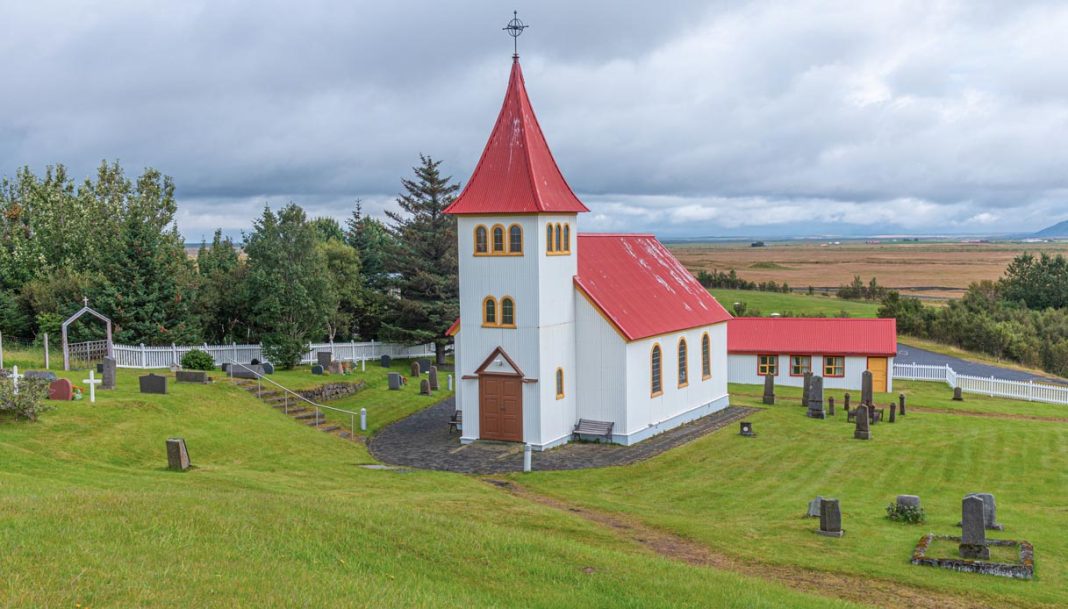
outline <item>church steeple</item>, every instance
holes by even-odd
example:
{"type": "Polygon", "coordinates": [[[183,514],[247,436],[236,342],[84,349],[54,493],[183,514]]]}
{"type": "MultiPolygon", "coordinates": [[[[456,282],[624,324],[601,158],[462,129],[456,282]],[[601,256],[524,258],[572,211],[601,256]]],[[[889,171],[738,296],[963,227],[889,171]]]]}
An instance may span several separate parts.
{"type": "Polygon", "coordinates": [[[573,192],[560,172],[541,130],[526,92],[524,80],[518,57],[514,57],[511,73],[501,111],[481,157],[470,179],[461,194],[444,212],[451,214],[489,214],[576,213],[589,211],[573,192]]]}

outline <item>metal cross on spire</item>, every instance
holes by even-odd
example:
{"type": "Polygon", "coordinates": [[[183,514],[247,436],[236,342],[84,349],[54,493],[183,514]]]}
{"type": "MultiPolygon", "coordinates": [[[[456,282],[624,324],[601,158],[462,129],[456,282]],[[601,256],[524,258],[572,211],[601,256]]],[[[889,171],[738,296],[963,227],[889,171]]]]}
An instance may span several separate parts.
{"type": "Polygon", "coordinates": [[[513,58],[518,58],[517,43],[518,38],[529,25],[524,24],[519,18],[518,20],[517,11],[513,11],[513,19],[509,21],[507,25],[502,29],[508,32],[509,35],[513,37],[513,41],[514,51],[513,58]]]}

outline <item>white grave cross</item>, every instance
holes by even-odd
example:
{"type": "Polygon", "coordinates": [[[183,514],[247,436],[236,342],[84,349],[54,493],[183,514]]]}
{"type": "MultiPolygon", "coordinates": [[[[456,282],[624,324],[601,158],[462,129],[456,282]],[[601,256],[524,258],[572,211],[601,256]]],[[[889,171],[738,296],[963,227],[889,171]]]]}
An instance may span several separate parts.
{"type": "Polygon", "coordinates": [[[102,383],[102,380],[95,378],[95,370],[91,369],[89,373],[89,379],[83,379],[84,383],[88,384],[89,388],[90,396],[90,402],[95,404],[95,386],[102,383]]]}
{"type": "Polygon", "coordinates": [[[12,370],[11,376],[13,384],[13,393],[17,395],[19,391],[18,388],[19,383],[19,379],[24,377],[25,375],[19,373],[17,365],[13,365],[12,370]]]}

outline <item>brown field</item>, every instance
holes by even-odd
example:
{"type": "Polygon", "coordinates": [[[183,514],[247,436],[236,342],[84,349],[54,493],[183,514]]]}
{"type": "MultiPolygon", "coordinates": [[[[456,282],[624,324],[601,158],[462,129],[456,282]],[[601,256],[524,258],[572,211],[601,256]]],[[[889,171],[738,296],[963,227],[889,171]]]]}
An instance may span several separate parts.
{"type": "Polygon", "coordinates": [[[823,245],[811,242],[799,243],[768,242],[767,247],[753,248],[747,244],[673,244],[668,247],[692,271],[717,269],[721,271],[736,270],[739,276],[750,281],[786,281],[793,289],[804,289],[811,285],[818,290],[832,290],[851,281],[858,274],[866,283],[873,275],[881,285],[928,299],[958,298],[970,283],[985,279],[994,280],[1000,277],[1013,258],[1024,251],[1068,254],[1068,242],[1044,243],[997,242],[991,243],[885,243],[843,242],[839,245],[823,245]]]}

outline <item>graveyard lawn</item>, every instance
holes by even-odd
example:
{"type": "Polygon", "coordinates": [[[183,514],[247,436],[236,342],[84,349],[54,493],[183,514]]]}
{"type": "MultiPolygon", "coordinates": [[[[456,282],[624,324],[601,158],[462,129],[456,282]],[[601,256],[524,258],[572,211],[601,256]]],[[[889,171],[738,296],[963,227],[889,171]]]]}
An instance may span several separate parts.
{"type": "MultiPolygon", "coordinates": [[[[137,371],[119,370],[117,390],[100,392],[97,403],[62,402],[35,424],[0,421],[0,606],[6,607],[342,607],[683,607],[792,608],[857,607],[848,603],[797,593],[778,584],[667,560],[582,518],[507,494],[475,478],[440,472],[372,470],[358,466],[373,462],[363,446],[300,426],[229,383],[209,385],[171,384],[167,396],[137,393],[137,371]],[[194,469],[184,473],[168,471],[165,440],[170,437],[185,437],[194,469]]],[[[1003,521],[1018,522],[1012,501],[1006,501],[1003,521]]],[[[63,375],[72,379],[85,378],[84,370],[63,375]]]]}
{"type": "MultiPolygon", "coordinates": [[[[951,402],[951,391],[942,383],[901,382],[894,385],[908,396],[907,415],[893,424],[883,422],[872,426],[872,441],[853,440],[853,430],[841,410],[842,391],[825,392],[836,399],[837,416],[821,420],[806,418],[798,388],[776,387],[778,403],[750,417],[758,437],[742,438],[735,429],[712,434],[646,462],[624,468],[516,475],[514,479],[529,491],[583,509],[618,515],[696,542],[740,560],[877,578],[889,582],[955,594],[981,605],[1005,607],[1068,606],[1068,512],[1068,411],[1062,406],[1023,403],[968,395],[963,403],[951,402]],[[916,542],[925,534],[960,535],[961,498],[968,492],[994,492],[1005,531],[988,531],[988,538],[1027,540],[1035,545],[1036,580],[1028,582],[909,565],[916,542]],[[838,540],[815,535],[819,519],[803,519],[808,501],[818,495],[840,499],[845,536],[838,540]],[[884,508],[899,494],[919,494],[928,517],[924,525],[910,525],[887,520],[884,508]],[[985,416],[967,416],[971,410],[985,416]]],[[[733,385],[732,404],[761,407],[763,387],[733,385]]],[[[875,400],[887,408],[893,396],[878,393],[875,400]]]]}

